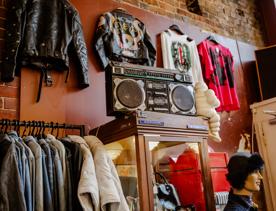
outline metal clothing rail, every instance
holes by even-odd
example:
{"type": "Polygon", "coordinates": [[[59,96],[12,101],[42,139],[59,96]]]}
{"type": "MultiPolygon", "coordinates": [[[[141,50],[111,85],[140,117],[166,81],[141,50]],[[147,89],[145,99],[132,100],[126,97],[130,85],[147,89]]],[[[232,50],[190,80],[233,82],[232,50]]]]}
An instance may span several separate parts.
{"type": "Polygon", "coordinates": [[[16,128],[23,127],[28,128],[26,127],[37,128],[42,128],[59,129],[76,129],[80,131],[80,136],[84,136],[85,134],[85,125],[81,125],[67,124],[65,123],[63,124],[51,122],[37,121],[23,121],[15,120],[3,119],[1,120],[0,121],[0,125],[2,126],[1,130],[2,130],[4,126],[12,126],[16,128]]]}

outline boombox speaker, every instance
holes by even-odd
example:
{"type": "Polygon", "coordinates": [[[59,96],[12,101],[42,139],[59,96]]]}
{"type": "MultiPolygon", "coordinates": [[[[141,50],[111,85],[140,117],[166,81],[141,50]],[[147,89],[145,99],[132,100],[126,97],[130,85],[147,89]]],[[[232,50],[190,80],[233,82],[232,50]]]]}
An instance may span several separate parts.
{"type": "Polygon", "coordinates": [[[106,70],[106,91],[107,115],[111,116],[115,116],[131,112],[136,110],[160,112],[167,113],[187,115],[195,115],[196,111],[195,109],[194,88],[192,85],[191,77],[187,74],[172,70],[167,69],[136,65],[114,62],[112,62],[106,70]]]}

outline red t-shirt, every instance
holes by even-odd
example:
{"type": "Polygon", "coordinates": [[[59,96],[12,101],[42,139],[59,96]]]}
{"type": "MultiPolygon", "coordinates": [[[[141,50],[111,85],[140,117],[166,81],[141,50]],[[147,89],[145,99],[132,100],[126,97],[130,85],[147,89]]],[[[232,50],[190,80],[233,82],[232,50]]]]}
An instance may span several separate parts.
{"type": "Polygon", "coordinates": [[[209,40],[205,40],[198,45],[198,51],[200,58],[202,69],[204,79],[208,87],[213,90],[220,101],[220,107],[217,108],[217,111],[224,111],[239,110],[240,106],[235,87],[234,78],[234,64],[232,55],[229,49],[219,44],[216,44],[209,40]]]}

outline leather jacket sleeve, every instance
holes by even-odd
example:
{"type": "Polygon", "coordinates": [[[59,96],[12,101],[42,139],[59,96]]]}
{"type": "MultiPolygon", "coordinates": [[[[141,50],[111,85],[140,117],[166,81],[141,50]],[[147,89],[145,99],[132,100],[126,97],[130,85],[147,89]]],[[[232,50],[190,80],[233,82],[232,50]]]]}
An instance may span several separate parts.
{"type": "Polygon", "coordinates": [[[88,71],[88,67],[87,50],[84,38],[81,24],[80,19],[78,14],[74,16],[73,25],[72,30],[73,28],[73,35],[72,40],[74,47],[75,55],[77,55],[77,59],[79,63],[79,67],[81,68],[81,72],[79,73],[80,85],[83,89],[84,88],[89,86],[88,71]]]}
{"type": "Polygon", "coordinates": [[[9,11],[7,14],[7,20],[10,20],[6,22],[5,44],[5,52],[6,56],[5,57],[2,65],[1,76],[1,80],[5,82],[9,82],[13,80],[14,78],[17,65],[16,59],[18,54],[20,43],[22,39],[25,25],[26,8],[27,0],[10,0],[12,1],[8,1],[7,10],[9,11]]]}
{"type": "Polygon", "coordinates": [[[149,55],[149,64],[147,65],[151,66],[155,66],[154,65],[156,58],[156,50],[148,33],[146,29],[145,31],[144,40],[144,42],[148,49],[149,55]]]}
{"type": "Polygon", "coordinates": [[[105,44],[104,44],[107,40],[110,32],[109,27],[107,23],[107,21],[103,15],[99,18],[98,26],[96,31],[95,40],[95,45],[96,51],[99,57],[101,62],[104,69],[106,68],[109,62],[108,55],[106,55],[105,48],[105,44]]]}

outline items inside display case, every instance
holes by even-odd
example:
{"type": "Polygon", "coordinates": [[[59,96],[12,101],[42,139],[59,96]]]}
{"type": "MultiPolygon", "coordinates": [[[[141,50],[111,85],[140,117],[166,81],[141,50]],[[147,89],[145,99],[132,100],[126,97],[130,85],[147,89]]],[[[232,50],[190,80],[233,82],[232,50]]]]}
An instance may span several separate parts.
{"type": "Polygon", "coordinates": [[[199,210],[203,211],[206,210],[203,182],[202,181],[202,175],[198,143],[168,142],[149,142],[150,154],[151,155],[150,160],[154,172],[153,179],[159,187],[161,182],[170,186],[167,190],[167,192],[170,188],[172,193],[168,194],[166,199],[165,194],[159,194],[166,191],[157,189],[158,199],[155,196],[155,200],[158,200],[162,208],[168,209],[171,204],[175,206],[172,210],[182,207],[187,210],[199,210]],[[179,203],[175,199],[179,198],[179,203]]]}
{"type": "Polygon", "coordinates": [[[128,118],[123,118],[114,120],[90,131],[90,135],[96,134],[103,142],[108,153],[110,154],[115,165],[123,187],[123,191],[128,203],[130,210],[152,211],[183,210],[198,211],[215,210],[215,203],[213,191],[210,169],[208,165],[209,160],[207,140],[208,132],[206,129],[207,121],[199,117],[172,115],[163,113],[149,112],[138,113],[128,118]]]}
{"type": "Polygon", "coordinates": [[[130,211],[139,211],[139,202],[138,189],[137,172],[137,168],[135,148],[135,140],[133,136],[130,137],[105,145],[105,148],[112,159],[117,170],[123,190],[124,195],[127,201],[130,211]]]}

